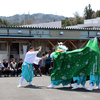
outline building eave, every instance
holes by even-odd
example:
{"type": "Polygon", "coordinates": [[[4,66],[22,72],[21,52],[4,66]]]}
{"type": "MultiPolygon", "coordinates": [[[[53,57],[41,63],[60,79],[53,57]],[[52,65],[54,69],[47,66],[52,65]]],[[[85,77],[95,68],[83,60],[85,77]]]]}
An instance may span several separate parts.
{"type": "MultiPolygon", "coordinates": [[[[42,40],[43,39],[48,40],[46,39],[56,40],[54,39],[59,40],[89,40],[89,39],[94,37],[89,37],[79,38],[69,37],[71,38],[67,37],[19,37],[5,36],[0,36],[0,39],[6,39],[4,40],[8,39],[12,39],[10,40],[14,39],[18,39],[22,40],[20,39],[24,40],[27,39],[25,40],[29,39],[27,40],[37,39],[42,40]]],[[[99,38],[100,38],[100,37],[99,36],[99,38]]]]}
{"type": "Polygon", "coordinates": [[[35,29],[48,30],[71,30],[84,31],[100,31],[100,28],[62,28],[54,27],[56,28],[44,27],[34,27],[20,26],[0,26],[0,28],[8,28],[21,29],[35,29]]]}

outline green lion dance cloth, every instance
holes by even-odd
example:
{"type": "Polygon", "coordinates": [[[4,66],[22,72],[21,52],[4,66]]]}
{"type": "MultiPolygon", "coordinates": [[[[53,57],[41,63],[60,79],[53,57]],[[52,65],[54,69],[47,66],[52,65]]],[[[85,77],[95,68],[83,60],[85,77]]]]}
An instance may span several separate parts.
{"type": "Polygon", "coordinates": [[[87,44],[84,48],[75,50],[73,51],[62,52],[61,49],[63,48],[57,47],[55,53],[53,55],[53,68],[51,76],[51,81],[52,83],[57,82],[59,82],[59,84],[65,81],[67,81],[73,78],[74,77],[88,76],[91,75],[100,75],[99,59],[99,50],[97,38],[92,39],[94,40],[89,40],[87,44]]]}

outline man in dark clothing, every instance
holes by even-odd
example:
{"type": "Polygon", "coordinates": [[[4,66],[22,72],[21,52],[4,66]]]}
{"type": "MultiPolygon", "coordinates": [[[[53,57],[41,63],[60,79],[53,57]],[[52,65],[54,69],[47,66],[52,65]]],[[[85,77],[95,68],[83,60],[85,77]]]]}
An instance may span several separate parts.
{"type": "Polygon", "coordinates": [[[50,58],[51,51],[49,51],[46,58],[45,65],[45,74],[44,72],[45,76],[48,72],[49,75],[49,71],[51,60],[51,56],[50,58]]]}
{"type": "Polygon", "coordinates": [[[42,76],[41,73],[40,65],[32,64],[33,66],[33,68],[35,76],[37,76],[37,72],[39,72],[40,76],[42,76]]]}
{"type": "Polygon", "coordinates": [[[5,78],[6,76],[9,77],[10,70],[10,66],[6,59],[3,59],[3,64],[2,64],[4,76],[5,78]]]}
{"type": "Polygon", "coordinates": [[[21,72],[23,62],[22,59],[20,59],[17,66],[17,76],[18,78],[18,74],[22,72],[22,70],[21,72]]]}
{"type": "Polygon", "coordinates": [[[0,62],[0,78],[2,74],[2,66],[0,62]]]}
{"type": "MultiPolygon", "coordinates": [[[[42,74],[46,73],[45,72],[45,59],[43,59],[40,61],[41,69],[42,74]]],[[[42,57],[45,57],[45,52],[43,52],[42,55],[42,57]]]]}

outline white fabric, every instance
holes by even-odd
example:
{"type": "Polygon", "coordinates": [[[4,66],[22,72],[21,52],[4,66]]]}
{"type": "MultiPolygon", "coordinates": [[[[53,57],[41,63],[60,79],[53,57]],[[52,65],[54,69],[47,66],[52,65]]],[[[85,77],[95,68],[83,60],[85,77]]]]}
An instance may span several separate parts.
{"type": "Polygon", "coordinates": [[[35,51],[31,52],[28,52],[26,53],[25,62],[30,63],[38,64],[38,62],[42,59],[38,57],[37,56],[37,55],[39,51],[35,51]]]}
{"type": "Polygon", "coordinates": [[[70,87],[72,87],[72,84],[70,82],[70,87]]]}
{"type": "Polygon", "coordinates": [[[34,83],[33,85],[30,81],[28,85],[34,86],[34,83]]]}
{"type": "Polygon", "coordinates": [[[86,86],[81,87],[84,89],[85,87],[86,86]]]}
{"type": "Polygon", "coordinates": [[[58,47],[62,48],[59,50],[63,50],[61,51],[66,52],[68,49],[69,48],[64,45],[59,45],[58,47]]]}
{"type": "Polygon", "coordinates": [[[49,88],[53,88],[53,83],[50,84],[52,85],[46,86],[49,88]]]}
{"type": "MultiPolygon", "coordinates": [[[[41,67],[45,67],[45,59],[42,59],[40,63],[41,67]]],[[[41,56],[44,57],[46,56],[41,56]]]]}
{"type": "MultiPolygon", "coordinates": [[[[19,86],[22,86],[22,81],[23,83],[24,78],[25,77],[21,76],[19,86]]],[[[33,85],[35,84],[32,84],[30,81],[28,85],[33,85]]]]}
{"type": "Polygon", "coordinates": [[[92,86],[93,88],[93,84],[91,83],[89,88],[85,89],[91,91],[93,90],[92,86]]]}
{"type": "Polygon", "coordinates": [[[16,63],[11,62],[12,66],[15,68],[17,63],[15,62],[16,63]]]}
{"type": "MultiPolygon", "coordinates": [[[[13,68],[14,67],[15,68],[17,64],[15,61],[15,63],[11,62],[13,68]]],[[[15,69],[11,68],[9,69],[13,70],[15,69]]]]}
{"type": "Polygon", "coordinates": [[[36,57],[34,61],[32,62],[37,65],[38,65],[38,64],[41,59],[42,58],[36,57]]]}
{"type": "Polygon", "coordinates": [[[22,83],[24,79],[25,78],[21,76],[19,86],[22,86],[22,83]]]}
{"type": "Polygon", "coordinates": [[[54,52],[50,54],[50,57],[53,58],[53,56],[55,52],[54,52]]]}
{"type": "Polygon", "coordinates": [[[23,55],[25,56],[27,52],[27,45],[23,45],[23,55]]]}
{"type": "Polygon", "coordinates": [[[100,82],[98,87],[100,88],[100,82]]]}
{"type": "Polygon", "coordinates": [[[73,90],[78,88],[78,87],[77,83],[74,83],[75,86],[72,88],[73,90]]]}

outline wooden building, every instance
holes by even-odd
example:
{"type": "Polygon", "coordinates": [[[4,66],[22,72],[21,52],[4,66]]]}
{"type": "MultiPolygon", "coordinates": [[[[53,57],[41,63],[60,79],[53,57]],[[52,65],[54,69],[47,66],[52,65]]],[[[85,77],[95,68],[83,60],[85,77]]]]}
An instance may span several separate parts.
{"type": "MultiPolygon", "coordinates": [[[[2,63],[3,58],[7,58],[9,62],[10,58],[14,58],[13,57],[17,59],[21,58],[25,59],[24,58],[23,52],[24,53],[28,50],[30,45],[33,45],[36,49],[36,47],[41,45],[42,47],[42,52],[44,51],[53,50],[57,46],[58,42],[62,42],[70,49],[68,50],[73,50],[81,48],[85,46],[89,39],[95,37],[99,37],[100,29],[90,28],[52,28],[44,27],[46,28],[36,27],[30,27],[24,26],[26,27],[20,26],[0,26],[0,60],[2,63]],[[24,47],[25,49],[25,50],[23,49],[24,47]]],[[[38,55],[41,56],[41,53],[38,55]]]]}

